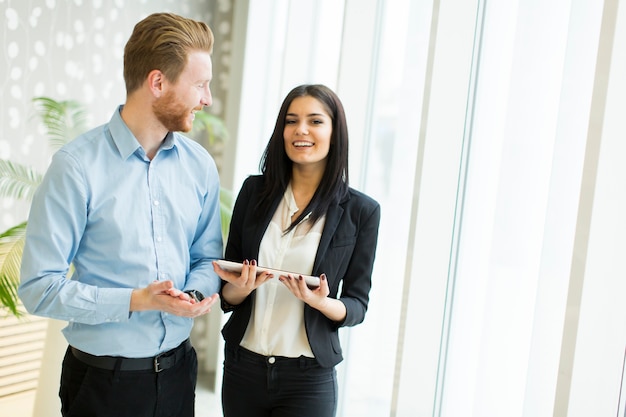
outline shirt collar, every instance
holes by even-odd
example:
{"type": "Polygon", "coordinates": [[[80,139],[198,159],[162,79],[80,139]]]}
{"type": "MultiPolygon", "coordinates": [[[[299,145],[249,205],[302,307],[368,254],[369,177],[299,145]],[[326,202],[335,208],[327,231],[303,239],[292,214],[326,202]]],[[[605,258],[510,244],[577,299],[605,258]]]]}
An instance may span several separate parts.
{"type": "MultiPolygon", "coordinates": [[[[284,195],[284,199],[288,212],[288,225],[291,221],[291,218],[299,209],[295,200],[291,186],[291,183],[289,183],[285,191],[284,195]]],[[[299,223],[299,224],[303,223],[308,220],[311,215],[310,211],[299,223]]]]}
{"type": "MultiPolygon", "coordinates": [[[[126,159],[131,155],[137,151],[144,155],[146,154],[141,146],[120,115],[124,105],[120,105],[113,115],[109,123],[109,128],[114,142],[122,158],[126,159]]],[[[169,150],[176,147],[176,137],[173,132],[168,132],[159,150],[169,150]]]]}
{"type": "Polygon", "coordinates": [[[284,194],[285,202],[287,206],[289,217],[290,219],[299,209],[297,206],[290,183],[289,182],[286,189],[284,194]]]}

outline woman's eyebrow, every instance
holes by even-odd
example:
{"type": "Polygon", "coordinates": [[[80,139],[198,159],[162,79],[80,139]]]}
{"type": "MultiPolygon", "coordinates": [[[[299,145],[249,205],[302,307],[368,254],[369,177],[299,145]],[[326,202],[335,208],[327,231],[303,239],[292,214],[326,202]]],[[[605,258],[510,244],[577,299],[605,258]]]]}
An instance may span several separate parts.
{"type": "MultiPolygon", "coordinates": [[[[307,114],[306,117],[312,117],[327,116],[323,113],[309,113],[311,114],[307,114]]],[[[286,116],[294,117],[298,117],[298,115],[293,113],[287,113],[286,116]]]]}

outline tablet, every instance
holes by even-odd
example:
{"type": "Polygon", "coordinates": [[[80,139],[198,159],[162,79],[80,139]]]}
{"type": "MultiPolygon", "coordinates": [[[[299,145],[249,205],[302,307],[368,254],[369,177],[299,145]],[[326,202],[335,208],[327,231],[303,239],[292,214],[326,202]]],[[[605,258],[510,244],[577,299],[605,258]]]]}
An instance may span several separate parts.
{"type": "MultiPolygon", "coordinates": [[[[312,276],[269,268],[260,266],[256,266],[258,272],[269,272],[276,276],[286,276],[290,274],[297,277],[301,275],[309,287],[319,287],[319,277],[312,276]]],[[[233,272],[241,272],[242,268],[242,264],[241,263],[223,260],[216,260],[217,263],[222,269],[233,272]]]]}

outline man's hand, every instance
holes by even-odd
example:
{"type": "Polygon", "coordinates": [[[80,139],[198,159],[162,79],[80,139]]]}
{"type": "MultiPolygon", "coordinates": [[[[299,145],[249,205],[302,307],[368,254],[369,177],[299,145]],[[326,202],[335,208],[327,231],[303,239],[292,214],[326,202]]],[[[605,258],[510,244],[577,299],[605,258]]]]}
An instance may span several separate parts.
{"type": "Polygon", "coordinates": [[[133,290],[131,297],[130,307],[130,311],[141,311],[154,310],[161,311],[183,317],[194,318],[205,314],[211,311],[211,307],[220,299],[217,293],[207,297],[200,302],[196,302],[189,297],[189,295],[174,287],[172,281],[155,281],[144,288],[133,290]]]}

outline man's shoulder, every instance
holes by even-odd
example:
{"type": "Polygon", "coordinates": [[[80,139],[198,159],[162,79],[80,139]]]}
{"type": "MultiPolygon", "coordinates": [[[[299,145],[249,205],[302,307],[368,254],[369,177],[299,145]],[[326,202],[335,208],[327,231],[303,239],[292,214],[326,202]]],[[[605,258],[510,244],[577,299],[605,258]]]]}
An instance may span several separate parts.
{"type": "Polygon", "coordinates": [[[65,144],[59,149],[60,153],[66,153],[78,157],[82,154],[96,152],[98,147],[102,145],[102,140],[105,135],[106,125],[101,125],[91,129],[77,136],[65,144]]]}
{"type": "Polygon", "coordinates": [[[202,146],[201,144],[179,132],[174,132],[174,138],[176,147],[180,150],[181,154],[189,157],[195,159],[202,161],[203,163],[209,161],[213,161],[213,158],[207,149],[202,146]]]}
{"type": "Polygon", "coordinates": [[[179,132],[173,132],[174,137],[175,141],[178,146],[182,146],[191,150],[192,150],[204,153],[208,153],[208,150],[201,145],[201,144],[187,136],[183,133],[179,132]]]}

